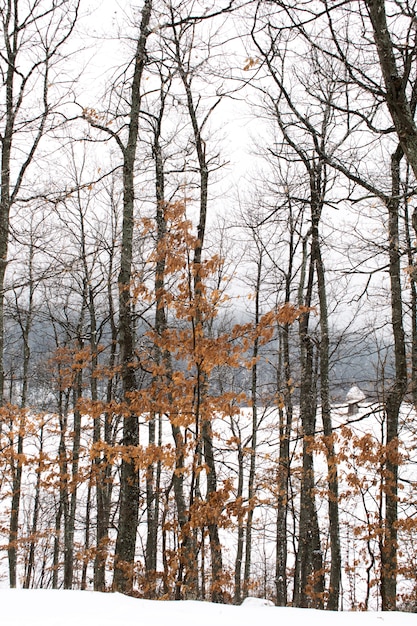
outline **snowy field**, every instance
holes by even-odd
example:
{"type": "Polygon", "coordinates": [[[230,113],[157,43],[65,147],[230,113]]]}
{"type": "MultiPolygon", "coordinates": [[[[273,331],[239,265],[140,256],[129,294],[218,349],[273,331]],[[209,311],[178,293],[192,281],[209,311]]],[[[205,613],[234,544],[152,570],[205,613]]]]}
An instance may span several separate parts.
{"type": "Polygon", "coordinates": [[[118,594],[106,594],[84,591],[24,590],[0,590],[0,626],[167,626],[250,626],[331,626],[336,625],[344,626],[417,626],[417,615],[409,613],[345,612],[334,613],[307,609],[283,608],[274,607],[259,599],[249,598],[241,606],[219,605],[208,603],[187,601],[175,602],[156,601],[136,599],[118,594]]]}

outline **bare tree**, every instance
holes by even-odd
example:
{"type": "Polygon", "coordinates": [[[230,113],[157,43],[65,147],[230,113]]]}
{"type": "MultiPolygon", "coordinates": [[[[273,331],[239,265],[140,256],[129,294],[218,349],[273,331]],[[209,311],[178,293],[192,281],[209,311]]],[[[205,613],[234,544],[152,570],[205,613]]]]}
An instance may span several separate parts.
{"type": "Polygon", "coordinates": [[[57,76],[61,50],[73,31],[78,14],[79,0],[65,0],[44,3],[34,0],[28,4],[15,0],[4,0],[0,7],[2,45],[4,52],[1,58],[2,72],[1,95],[3,106],[0,131],[1,143],[0,244],[0,403],[3,403],[4,389],[4,370],[3,361],[4,339],[4,286],[8,255],[11,209],[23,194],[24,184],[34,163],[41,140],[56,123],[53,113],[56,106],[51,88],[57,76]]]}

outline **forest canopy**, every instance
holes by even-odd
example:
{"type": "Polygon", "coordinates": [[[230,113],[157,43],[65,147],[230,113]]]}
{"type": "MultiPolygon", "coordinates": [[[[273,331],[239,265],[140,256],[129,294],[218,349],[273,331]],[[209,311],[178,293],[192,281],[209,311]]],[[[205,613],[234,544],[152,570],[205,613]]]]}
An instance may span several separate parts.
{"type": "Polygon", "coordinates": [[[280,606],[349,609],[415,610],[417,599],[415,538],[417,529],[415,465],[417,389],[417,125],[417,3],[397,1],[253,0],[144,0],[139,5],[81,0],[0,0],[1,71],[0,114],[0,575],[10,586],[110,590],[152,599],[200,599],[239,604],[249,595],[260,595],[280,606]]]}

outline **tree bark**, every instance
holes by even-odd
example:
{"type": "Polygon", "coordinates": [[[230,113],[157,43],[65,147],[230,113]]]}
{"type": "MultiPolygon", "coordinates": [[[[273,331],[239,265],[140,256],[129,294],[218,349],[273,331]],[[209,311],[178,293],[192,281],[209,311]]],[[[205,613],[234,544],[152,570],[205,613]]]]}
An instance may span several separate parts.
{"type": "MultiPolygon", "coordinates": [[[[300,419],[302,428],[303,446],[303,454],[300,503],[299,534],[299,543],[297,552],[294,579],[294,606],[323,608],[324,586],[324,573],[317,513],[315,502],[315,480],[313,454],[311,447],[316,433],[316,413],[317,409],[315,376],[314,369],[314,346],[308,331],[309,319],[309,312],[306,312],[301,319],[299,325],[300,352],[301,358],[300,409],[300,419]]],[[[311,306],[314,272],[314,261],[310,255],[308,275],[305,295],[303,298],[304,286],[304,275],[307,261],[307,237],[303,243],[303,266],[299,289],[299,305],[303,304],[307,307],[311,306]]]]}
{"type": "Polygon", "coordinates": [[[255,336],[252,351],[252,358],[253,362],[251,376],[251,394],[252,426],[250,452],[250,461],[248,483],[248,509],[246,525],[246,536],[244,578],[244,597],[247,597],[249,592],[251,565],[252,545],[252,529],[255,504],[255,485],[257,444],[258,426],[258,372],[259,342],[258,331],[260,319],[260,299],[263,258],[263,251],[262,244],[258,246],[257,270],[255,288],[255,317],[254,322],[255,336]]]}
{"type": "MultiPolygon", "coordinates": [[[[165,110],[165,103],[167,94],[165,82],[161,77],[162,83],[160,93],[160,107],[158,115],[154,117],[153,136],[153,144],[152,148],[155,168],[156,228],[157,228],[156,241],[155,296],[155,317],[154,326],[156,334],[160,340],[167,328],[166,307],[164,296],[165,292],[166,250],[165,240],[167,231],[166,212],[164,162],[161,141],[162,126],[165,110]]],[[[150,463],[146,470],[147,529],[145,564],[149,589],[148,597],[154,597],[156,590],[156,580],[159,512],[160,501],[159,488],[161,469],[161,461],[150,463]]],[[[158,447],[162,446],[161,416],[152,410],[148,424],[149,431],[148,442],[151,449],[156,443],[156,429],[159,424],[159,434],[158,447]]],[[[159,341],[154,347],[154,357],[156,369],[164,363],[163,353],[159,341]]],[[[154,375],[152,386],[158,393],[163,382],[159,380],[160,375],[154,375]]],[[[168,367],[166,375],[170,369],[168,357],[165,362],[168,367]]]]}
{"type": "Polygon", "coordinates": [[[399,145],[391,158],[392,198],[387,201],[388,217],[389,255],[389,271],[391,290],[391,315],[394,340],[394,352],[395,374],[394,381],[386,396],[385,406],[387,423],[386,438],[386,459],[384,484],[385,512],[381,558],[381,588],[382,610],[396,610],[397,594],[397,550],[398,546],[397,537],[398,507],[398,467],[399,463],[398,432],[400,408],[407,388],[407,370],[405,337],[403,325],[401,271],[401,255],[399,241],[400,173],[400,163],[403,156],[402,145],[399,145]]]}
{"type": "Polygon", "coordinates": [[[31,585],[32,577],[35,567],[35,552],[37,537],[38,523],[40,507],[41,480],[43,460],[42,462],[44,435],[44,422],[42,417],[40,428],[39,439],[39,460],[37,470],[36,482],[34,500],[34,504],[30,534],[30,539],[29,552],[23,587],[25,589],[29,589],[31,585]]]}
{"type": "Polygon", "coordinates": [[[120,270],[118,279],[119,293],[119,337],[121,372],[124,398],[127,414],[124,418],[122,443],[125,449],[121,467],[120,502],[119,524],[116,542],[113,589],[123,593],[131,593],[133,588],[133,577],[139,505],[139,474],[134,455],[139,442],[138,416],[129,409],[129,395],[137,389],[133,364],[134,358],[134,339],[131,294],[134,218],[134,171],[139,133],[139,119],[141,99],[141,82],[146,59],[146,49],[152,6],[151,0],[145,0],[142,10],[139,34],[134,63],[134,70],[131,90],[130,111],[127,143],[123,151],[123,216],[120,270]]]}
{"type": "MultiPolygon", "coordinates": [[[[112,465],[106,450],[114,445],[114,439],[112,431],[113,416],[112,411],[106,410],[103,416],[103,423],[105,450],[102,456],[95,458],[96,480],[97,524],[96,537],[96,550],[94,564],[94,591],[106,591],[106,564],[108,552],[111,498],[113,488],[112,465]]],[[[109,375],[106,387],[106,403],[108,408],[114,398],[114,386],[118,330],[115,318],[112,285],[112,281],[115,245],[115,233],[114,233],[109,255],[109,264],[107,280],[107,290],[108,314],[111,333],[110,353],[108,363],[109,375]]],[[[100,442],[102,435],[100,421],[98,417],[94,426],[94,442],[100,442]]]]}
{"type": "Polygon", "coordinates": [[[321,413],[326,451],[328,494],[328,502],[331,563],[328,596],[326,608],[334,611],[338,610],[341,578],[341,554],[339,524],[339,496],[338,473],[338,462],[336,457],[333,434],[329,388],[329,330],[325,270],[321,252],[319,229],[325,186],[324,163],[318,162],[316,167],[312,169],[310,176],[311,196],[312,231],[312,255],[315,264],[320,315],[320,387],[321,413]]]}
{"type": "MultiPolygon", "coordinates": [[[[64,537],[64,589],[72,589],[74,572],[74,547],[75,525],[77,506],[77,499],[79,476],[78,477],[81,436],[81,414],[77,404],[82,395],[82,389],[83,373],[81,365],[75,375],[73,394],[73,438],[71,468],[71,479],[69,483],[69,501],[68,514],[65,518],[64,537]]],[[[82,347],[82,342],[80,342],[80,350],[82,347]]]]}
{"type": "Polygon", "coordinates": [[[417,180],[417,129],[411,105],[406,93],[407,81],[406,77],[400,74],[395,56],[393,44],[387,22],[387,17],[385,7],[385,0],[365,0],[371,22],[381,70],[385,86],[385,98],[400,144],[417,180]]]}

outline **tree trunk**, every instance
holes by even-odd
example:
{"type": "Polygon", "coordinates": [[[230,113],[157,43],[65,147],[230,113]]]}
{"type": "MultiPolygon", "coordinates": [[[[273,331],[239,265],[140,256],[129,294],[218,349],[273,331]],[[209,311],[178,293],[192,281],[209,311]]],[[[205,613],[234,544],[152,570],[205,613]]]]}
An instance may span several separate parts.
{"type": "MultiPolygon", "coordinates": [[[[312,340],[308,333],[309,312],[306,312],[300,320],[299,329],[301,364],[300,407],[300,419],[302,428],[303,444],[303,457],[300,502],[299,535],[299,543],[297,552],[294,579],[294,606],[305,607],[323,608],[324,586],[324,577],[322,555],[315,499],[315,484],[313,454],[311,448],[316,432],[316,385],[314,373],[314,349],[312,340]]],[[[305,268],[307,260],[307,237],[303,244],[303,264],[299,290],[299,303],[311,307],[314,272],[314,262],[310,255],[309,270],[305,297],[303,297],[305,268]]]]}
{"type": "Polygon", "coordinates": [[[387,22],[385,6],[385,0],[365,0],[371,22],[381,70],[386,89],[385,98],[402,150],[417,179],[417,126],[415,122],[412,107],[406,92],[407,82],[406,77],[400,75],[395,58],[394,48],[387,22]]]}
{"type": "Polygon", "coordinates": [[[247,597],[249,590],[251,565],[252,543],[252,528],[255,503],[255,484],[256,464],[257,442],[258,420],[258,368],[259,346],[258,330],[260,318],[260,296],[262,272],[263,254],[263,250],[262,245],[258,246],[257,272],[255,288],[255,318],[254,322],[255,336],[252,352],[253,366],[252,364],[251,391],[252,425],[250,455],[250,462],[248,484],[248,510],[246,526],[246,542],[244,576],[244,597],[247,597]]]}
{"type": "MultiPolygon", "coordinates": [[[[241,604],[242,600],[242,582],[241,577],[243,557],[244,539],[244,529],[242,515],[242,511],[238,509],[237,514],[238,527],[237,531],[237,545],[235,563],[234,580],[235,584],[234,599],[234,604],[241,604]]],[[[238,481],[236,493],[236,501],[241,508],[243,497],[244,469],[243,462],[244,458],[241,439],[240,430],[238,436],[232,421],[232,431],[234,437],[238,438],[238,481]]]]}
{"type": "Polygon", "coordinates": [[[322,198],[324,197],[325,183],[324,165],[319,161],[317,166],[313,168],[310,176],[311,196],[312,231],[312,256],[315,264],[320,315],[320,386],[321,412],[326,450],[328,493],[328,503],[330,534],[330,544],[331,562],[327,609],[334,611],[338,610],[341,576],[341,555],[339,525],[339,506],[338,465],[334,446],[329,387],[329,332],[325,269],[321,253],[319,226],[322,209],[322,198]]]}
{"type": "Polygon", "coordinates": [[[17,453],[15,458],[12,462],[12,494],[10,518],[8,551],[9,571],[9,582],[11,588],[15,588],[17,581],[17,552],[18,530],[18,523],[20,503],[21,488],[23,465],[23,445],[26,426],[26,414],[23,410],[19,416],[17,444],[17,453]]]}
{"type": "MultiPolygon", "coordinates": [[[[180,36],[175,25],[174,13],[171,6],[171,13],[173,25],[173,35],[175,47],[175,58],[179,75],[184,88],[187,104],[188,113],[191,123],[198,165],[199,183],[199,209],[196,240],[193,253],[193,294],[195,311],[193,322],[193,328],[196,340],[204,337],[204,322],[201,307],[201,300],[203,296],[201,268],[207,218],[209,169],[206,154],[206,143],[202,136],[202,130],[211,110],[200,124],[197,113],[198,107],[194,101],[194,96],[191,86],[193,74],[187,66],[181,45],[180,36]]],[[[210,520],[207,526],[209,531],[212,574],[212,583],[211,598],[213,602],[223,602],[223,591],[221,583],[223,570],[222,555],[222,547],[220,542],[217,521],[210,520]]],[[[207,468],[207,490],[206,497],[208,501],[213,497],[217,489],[217,471],[214,460],[212,436],[212,425],[210,420],[203,416],[201,427],[204,458],[207,468]]],[[[196,364],[197,374],[195,397],[196,445],[200,446],[199,435],[200,427],[201,407],[207,392],[208,384],[207,377],[202,368],[196,364]]]]}
{"type": "MultiPolygon", "coordinates": [[[[279,461],[277,483],[278,494],[277,499],[276,544],[276,570],[275,574],[276,592],[276,606],[287,606],[287,555],[288,549],[287,524],[290,476],[290,439],[293,420],[293,403],[292,396],[293,392],[292,371],[290,356],[290,324],[285,323],[279,331],[279,359],[277,371],[277,389],[284,388],[282,401],[283,406],[278,409],[280,418],[279,425],[279,461]]],[[[290,303],[291,295],[296,244],[295,237],[296,232],[291,197],[287,198],[289,211],[288,222],[289,237],[288,254],[288,267],[285,273],[285,302],[290,303]]]]}
{"type": "Polygon", "coordinates": [[[40,493],[42,469],[43,443],[44,423],[42,419],[39,437],[39,460],[38,464],[34,500],[34,504],[30,534],[30,541],[29,552],[23,587],[25,589],[29,589],[31,584],[32,576],[35,566],[35,552],[37,537],[36,538],[37,533],[40,505],[40,493]]]}
{"type": "Polygon", "coordinates": [[[78,482],[79,478],[78,473],[81,436],[81,415],[77,405],[78,400],[82,394],[82,369],[80,368],[76,375],[75,384],[73,391],[73,436],[72,455],[71,470],[70,495],[68,513],[65,519],[64,538],[64,589],[72,589],[74,569],[74,544],[75,524],[77,505],[78,482]]]}
{"type": "MultiPolygon", "coordinates": [[[[157,229],[156,244],[155,295],[155,332],[160,339],[167,328],[166,307],[164,299],[165,291],[166,248],[165,242],[167,227],[165,212],[166,208],[164,163],[161,142],[162,123],[164,114],[165,100],[167,93],[164,88],[164,82],[161,88],[160,111],[154,122],[153,137],[153,152],[155,168],[156,224],[157,229]]],[[[149,597],[155,597],[156,587],[157,554],[158,536],[159,506],[160,501],[159,492],[159,486],[161,471],[161,461],[150,463],[146,470],[147,529],[147,536],[145,562],[149,597]]],[[[162,446],[161,417],[152,410],[148,424],[149,432],[148,441],[150,449],[156,444],[156,435],[157,417],[159,425],[159,434],[158,447],[162,446]]],[[[156,367],[162,366],[163,361],[161,347],[159,343],[154,348],[156,367]]],[[[153,386],[159,391],[158,375],[153,375],[153,386]]]]}
{"type": "Polygon", "coordinates": [[[59,499],[57,511],[55,519],[55,531],[53,557],[53,569],[52,588],[57,590],[59,579],[60,546],[62,519],[64,517],[64,528],[67,523],[69,499],[68,490],[68,463],[66,445],[67,419],[68,405],[68,400],[60,390],[59,411],[60,435],[60,439],[58,451],[59,475],[59,499]]]}
{"type": "Polygon", "coordinates": [[[281,334],[282,353],[284,362],[283,367],[285,381],[284,386],[284,408],[279,408],[280,418],[280,425],[279,462],[277,482],[277,488],[278,492],[277,501],[276,544],[276,606],[287,606],[287,526],[288,494],[290,471],[290,438],[293,416],[290,355],[289,344],[289,325],[285,324],[281,334]]]}
{"type": "Polygon", "coordinates": [[[407,371],[405,338],[403,324],[400,250],[399,241],[399,226],[400,164],[403,154],[402,146],[398,146],[391,159],[392,197],[387,203],[388,215],[389,253],[389,270],[391,290],[391,310],[394,345],[395,377],[394,382],[386,397],[385,406],[387,422],[386,443],[386,458],[384,488],[385,504],[385,515],[383,533],[383,542],[381,554],[381,588],[382,610],[396,610],[397,582],[397,550],[398,494],[398,466],[399,462],[398,437],[399,411],[407,388],[407,371]]]}
{"type": "Polygon", "coordinates": [[[91,503],[92,481],[92,477],[90,474],[87,494],[86,511],[85,515],[84,542],[84,547],[85,551],[83,555],[82,568],[81,581],[80,590],[87,590],[87,576],[89,561],[90,539],[91,511],[91,503]]]}
{"type": "Polygon", "coordinates": [[[119,292],[119,337],[121,372],[124,398],[127,414],[124,418],[122,443],[126,451],[121,464],[120,507],[118,532],[116,541],[113,589],[123,593],[131,593],[133,588],[133,577],[139,505],[139,474],[134,454],[139,442],[138,416],[129,409],[129,395],[136,390],[135,372],[133,367],[134,355],[134,339],[131,296],[134,218],[134,170],[139,131],[139,118],[141,99],[141,82],[146,59],[146,45],[149,32],[148,26],[150,21],[152,6],[151,0],[145,0],[142,10],[139,35],[134,63],[134,69],[131,93],[128,140],[123,152],[123,218],[120,271],[118,280],[119,292]]]}
{"type": "MultiPolygon", "coordinates": [[[[411,385],[411,393],[412,401],[417,411],[417,270],[413,251],[412,236],[410,217],[408,210],[408,203],[404,202],[404,216],[406,239],[408,266],[410,273],[410,295],[411,339],[411,369],[410,373],[411,385]]],[[[415,232],[413,237],[417,237],[417,232],[415,232]]],[[[408,188],[408,180],[407,185],[408,188]]]]}
{"type": "MultiPolygon", "coordinates": [[[[111,496],[113,487],[112,476],[112,464],[106,451],[106,447],[114,446],[112,431],[112,411],[105,411],[103,418],[104,424],[104,436],[105,450],[102,456],[95,458],[96,480],[97,526],[96,535],[96,550],[94,564],[94,591],[106,591],[106,564],[108,551],[111,502],[111,496]]],[[[110,263],[107,283],[108,305],[108,313],[111,330],[111,343],[108,367],[110,374],[107,382],[106,397],[106,403],[109,407],[114,396],[113,391],[114,383],[118,330],[116,324],[111,281],[114,256],[114,244],[110,253],[110,263]]],[[[93,437],[95,442],[99,442],[101,438],[101,432],[100,419],[96,418],[93,437]]]]}

